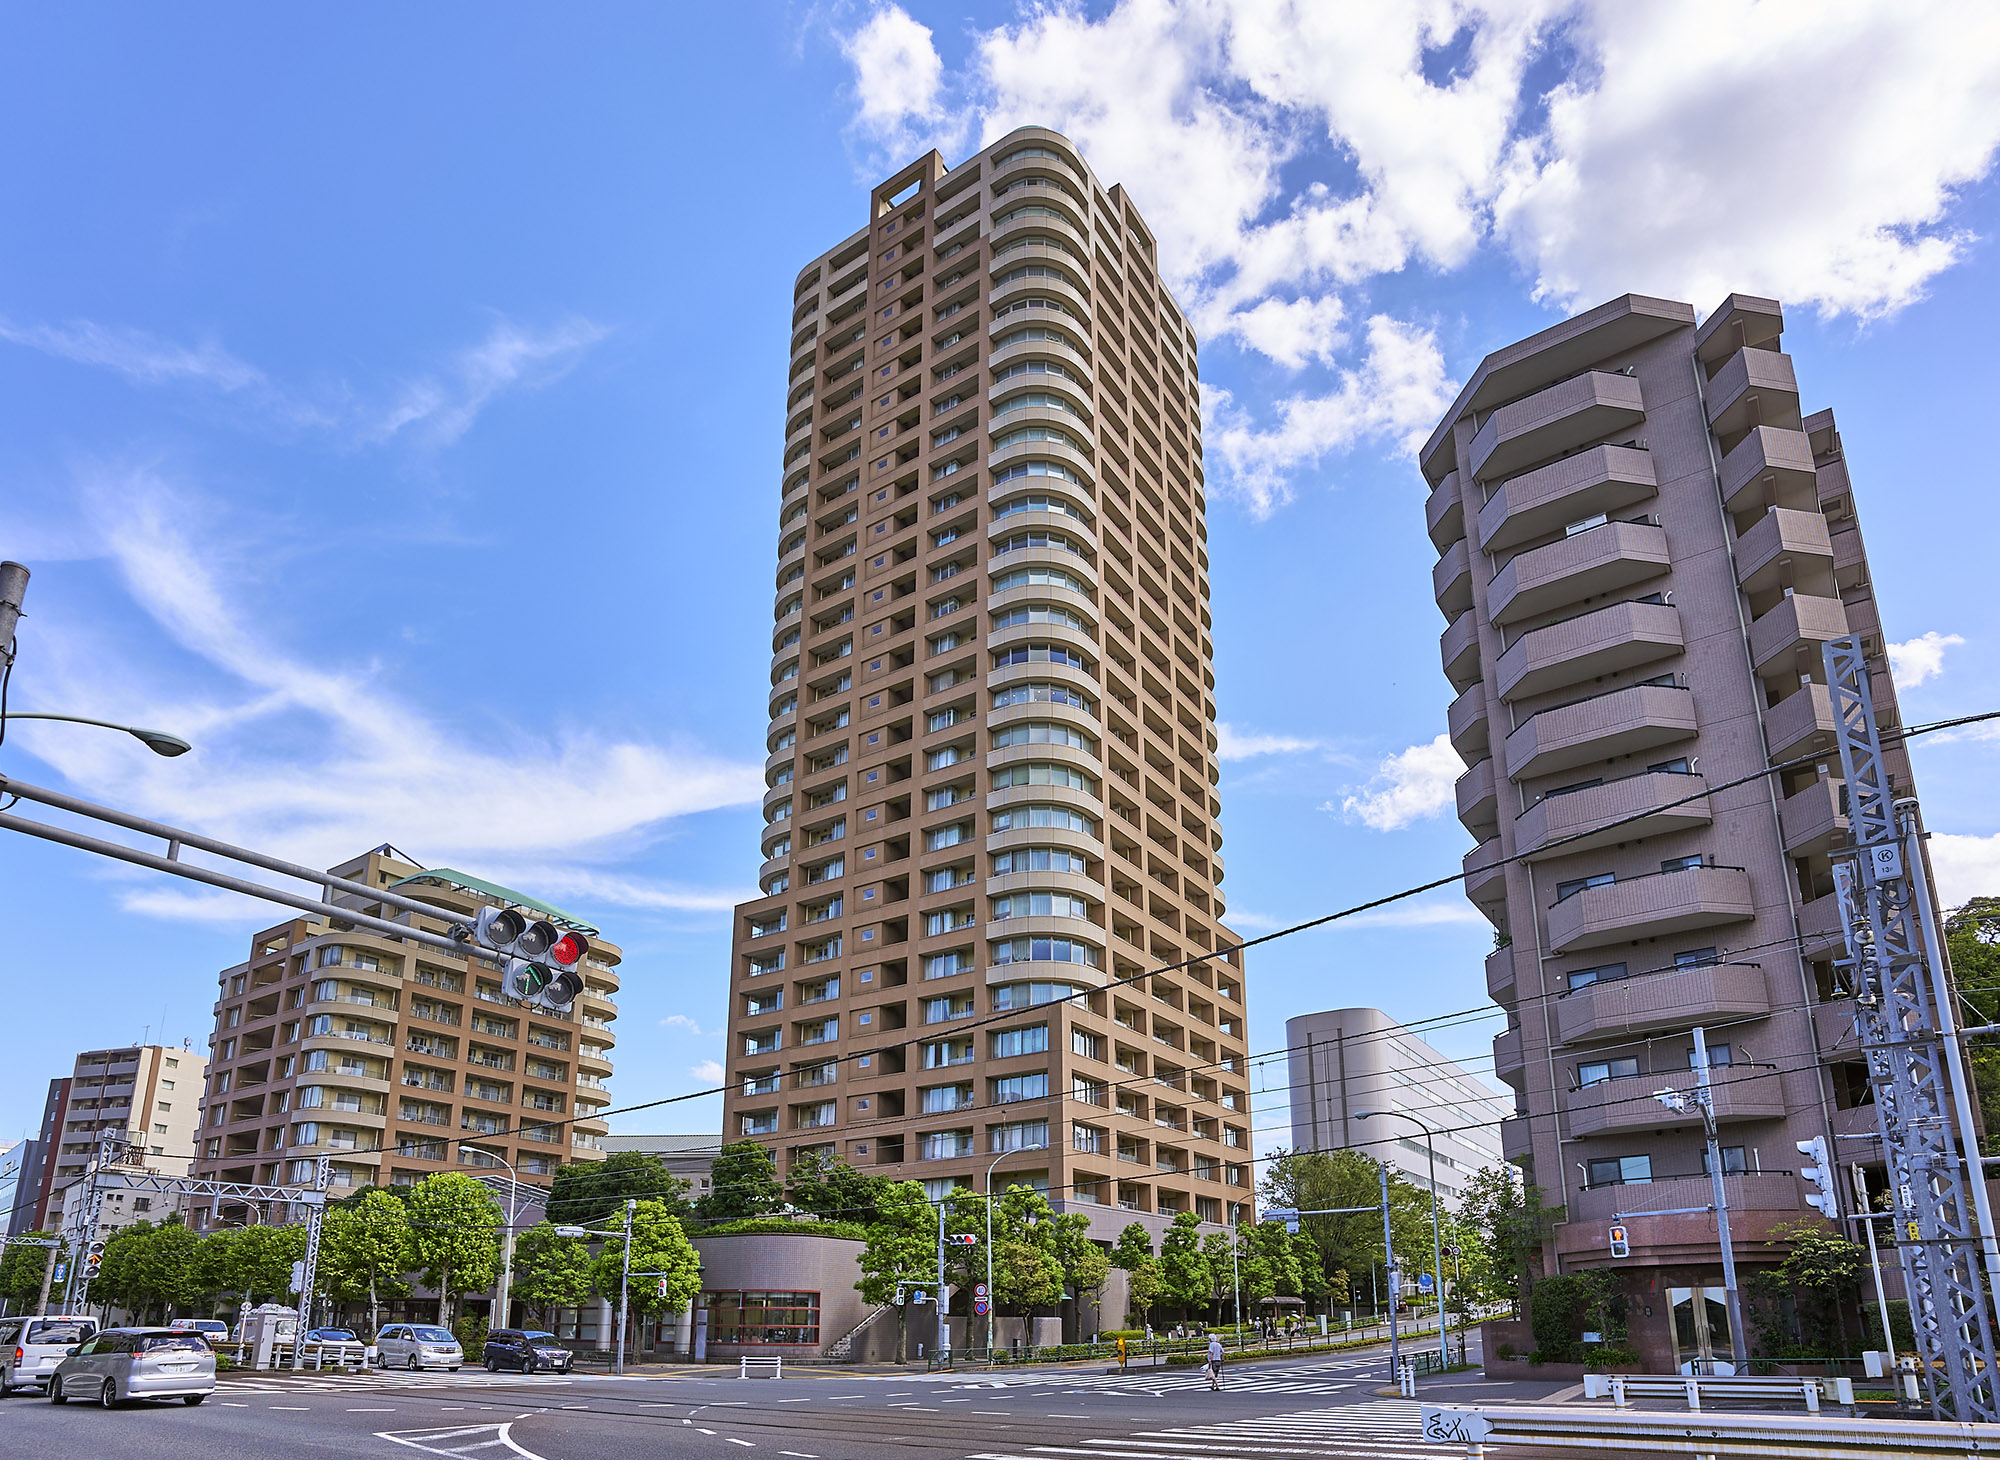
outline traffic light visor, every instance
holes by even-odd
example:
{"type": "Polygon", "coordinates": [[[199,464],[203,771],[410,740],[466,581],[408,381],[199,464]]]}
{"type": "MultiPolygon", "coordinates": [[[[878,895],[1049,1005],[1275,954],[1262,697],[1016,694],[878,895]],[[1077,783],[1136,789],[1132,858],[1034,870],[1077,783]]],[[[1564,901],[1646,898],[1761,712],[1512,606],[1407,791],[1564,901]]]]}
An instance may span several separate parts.
{"type": "Polygon", "coordinates": [[[522,936],[527,927],[526,921],[518,911],[510,908],[487,908],[480,911],[476,931],[480,941],[496,949],[508,949],[522,936]]]}
{"type": "Polygon", "coordinates": [[[544,956],[558,940],[558,932],[549,921],[538,919],[526,927],[517,940],[516,952],[521,956],[534,959],[544,956]]]}
{"type": "Polygon", "coordinates": [[[587,940],[581,933],[571,930],[563,932],[561,936],[549,950],[548,957],[552,962],[563,965],[573,965],[581,960],[590,947],[587,940]]]}

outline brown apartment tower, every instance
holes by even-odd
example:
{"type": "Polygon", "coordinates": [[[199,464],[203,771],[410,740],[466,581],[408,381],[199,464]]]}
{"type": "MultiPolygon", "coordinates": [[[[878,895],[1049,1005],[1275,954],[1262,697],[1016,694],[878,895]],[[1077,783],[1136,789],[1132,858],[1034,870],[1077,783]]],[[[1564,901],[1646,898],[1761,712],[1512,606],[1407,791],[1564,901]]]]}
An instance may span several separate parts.
{"type": "MultiPolygon", "coordinates": [[[[443,1170],[516,1171],[520,1182],[547,1185],[565,1162],[601,1160],[620,974],[618,948],[594,935],[584,966],[586,988],[566,1015],[525,1008],[504,997],[498,966],[471,951],[462,957],[358,928],[340,918],[341,905],[404,923],[416,916],[342,892],[324,916],[302,915],[254,935],[246,962],[221,971],[195,1168],[196,1177],[240,1183],[311,1183],[317,1157],[328,1156],[335,1191],[411,1183],[443,1170]]],[[[499,902],[563,916],[545,905],[449,868],[423,868],[384,846],[329,871],[439,907],[421,926],[439,934],[499,902]]],[[[233,1215],[225,1202],[219,1215],[197,1205],[196,1223],[233,1215]]]]}
{"type": "MultiPolygon", "coordinates": [[[[1516,1115],[1502,1123],[1502,1148],[1566,1215],[1545,1255],[1551,1271],[1604,1266],[1615,1213],[1684,1210],[1629,1220],[1631,1255],[1620,1267],[1640,1356],[1652,1366],[1730,1356],[1717,1231],[1700,1125],[1654,1097],[1692,1084],[1693,1029],[1706,1030],[1734,1247],[1745,1267],[1773,1261],[1766,1239],[1779,1223],[1814,1218],[1795,1142],[1825,1136],[1840,1164],[1867,1163],[1881,1186],[1881,1149],[1847,994],[1833,965],[1842,938],[1828,859],[1847,845],[1845,803],[1821,648],[1832,637],[1860,634],[1882,723],[1895,725],[1898,710],[1839,435],[1830,411],[1804,415],[1777,301],[1732,295],[1699,325],[1689,304],[1628,295],[1487,356],[1422,451],[1446,675],[1459,695],[1449,709],[1449,735],[1469,768],[1457,784],[1457,814],[1479,844],[1466,858],[1466,893],[1498,930],[1486,980],[1509,1025],[1495,1040],[1496,1074],[1515,1091],[1516,1115]],[[1774,763],[1819,754],[1816,764],[1725,789],[1774,763]]],[[[1888,758],[1899,794],[1912,789],[1906,755],[1892,746],[1888,758]]]]}
{"type": "Polygon", "coordinates": [[[861,1169],[946,1191],[1030,1182],[1093,1219],[1093,1235],[1108,1239],[1133,1219],[1157,1228],[1183,1210],[1216,1224],[1248,1209],[1252,1180],[1242,964],[1222,915],[1216,720],[1195,339],[1159,277],[1153,237],[1122,188],[1104,188],[1065,137],[1028,127],[948,169],[934,151],[872,190],[867,225],[805,266],[795,286],[776,568],[760,899],[738,906],[730,982],[727,1138],[765,1141],[784,1169],[806,1152],[837,1154],[861,1169]],[[1151,980],[1115,981],[1196,959],[1151,980]]]}

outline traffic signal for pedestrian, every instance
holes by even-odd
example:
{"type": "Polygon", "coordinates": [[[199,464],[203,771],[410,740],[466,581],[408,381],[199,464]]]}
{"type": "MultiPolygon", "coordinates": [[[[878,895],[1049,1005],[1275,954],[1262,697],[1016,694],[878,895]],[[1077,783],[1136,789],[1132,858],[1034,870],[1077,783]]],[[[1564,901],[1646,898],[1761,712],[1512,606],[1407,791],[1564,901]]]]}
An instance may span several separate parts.
{"type": "Polygon", "coordinates": [[[567,1011],[583,990],[584,982],[578,966],[590,947],[584,934],[573,929],[559,929],[547,919],[529,919],[516,908],[490,907],[480,910],[473,932],[478,943],[498,957],[502,970],[502,991],[514,1001],[553,1011],[567,1011]]]}
{"type": "Polygon", "coordinates": [[[1797,1150],[1808,1157],[1812,1164],[1800,1170],[1799,1175],[1815,1189],[1806,1195],[1805,1201],[1828,1218],[1837,1219],[1840,1214],[1835,1175],[1830,1158],[1827,1141],[1824,1137],[1816,1136],[1808,1140],[1795,1142],[1797,1150]]]}

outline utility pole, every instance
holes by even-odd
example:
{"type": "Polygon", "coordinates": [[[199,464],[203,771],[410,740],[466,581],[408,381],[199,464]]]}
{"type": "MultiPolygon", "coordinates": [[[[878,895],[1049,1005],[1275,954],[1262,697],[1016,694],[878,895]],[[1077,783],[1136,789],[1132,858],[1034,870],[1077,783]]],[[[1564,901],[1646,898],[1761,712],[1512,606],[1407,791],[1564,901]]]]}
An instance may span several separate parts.
{"type": "Polygon", "coordinates": [[[624,1208],[624,1234],[622,1258],[618,1326],[615,1354],[615,1372],[620,1375],[624,1374],[626,1338],[628,1315],[632,1228],[637,1198],[627,1198],[624,1208]]]}
{"type": "Polygon", "coordinates": [[[62,1244],[59,1235],[49,1245],[36,1308],[37,1316],[47,1315],[53,1273],[62,1244]]]}
{"type": "Polygon", "coordinates": [[[1732,1360],[1736,1373],[1747,1372],[1747,1337],[1744,1328],[1725,1192],[1723,1165],[1714,1113],[1710,1079],[1710,1068],[1704,1028],[1699,1025],[1692,1030],[1697,1080],[1697,1098],[1703,1122],[1725,1281],[1725,1296],[1731,1329],[1732,1360]]]}
{"type": "Polygon", "coordinates": [[[1381,1207],[1384,1231],[1386,1280],[1389,1292],[1389,1315],[1391,1346],[1391,1381],[1401,1384],[1400,1349],[1396,1307],[1400,1291],[1399,1274],[1394,1253],[1390,1217],[1388,1170],[1386,1159],[1378,1162],[1381,1189],[1381,1207]]]}
{"type": "Polygon", "coordinates": [[[934,1355],[941,1357],[944,1350],[946,1327],[944,1282],[945,1278],[945,1202],[941,1197],[938,1206],[937,1279],[937,1287],[935,1295],[936,1329],[934,1344],[934,1355]]]}
{"type": "Polygon", "coordinates": [[[14,656],[17,622],[21,614],[26,588],[31,574],[24,565],[11,561],[0,561],[0,671],[12,665],[14,656]]]}

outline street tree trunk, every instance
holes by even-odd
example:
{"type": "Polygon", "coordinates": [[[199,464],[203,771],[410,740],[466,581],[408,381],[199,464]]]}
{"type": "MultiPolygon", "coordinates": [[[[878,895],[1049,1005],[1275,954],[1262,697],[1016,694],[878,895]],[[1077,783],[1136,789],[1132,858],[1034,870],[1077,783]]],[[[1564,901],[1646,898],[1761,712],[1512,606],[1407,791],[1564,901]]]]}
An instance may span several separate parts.
{"type": "Polygon", "coordinates": [[[448,1308],[451,1273],[449,1264],[442,1269],[439,1289],[438,1310],[438,1325],[448,1327],[448,1308]]]}
{"type": "Polygon", "coordinates": [[[379,1317],[379,1302],[376,1277],[371,1272],[369,1294],[371,1337],[380,1331],[379,1317]]]}

